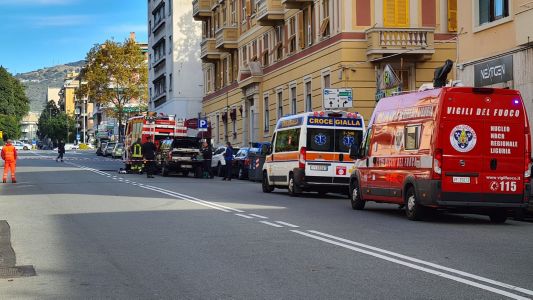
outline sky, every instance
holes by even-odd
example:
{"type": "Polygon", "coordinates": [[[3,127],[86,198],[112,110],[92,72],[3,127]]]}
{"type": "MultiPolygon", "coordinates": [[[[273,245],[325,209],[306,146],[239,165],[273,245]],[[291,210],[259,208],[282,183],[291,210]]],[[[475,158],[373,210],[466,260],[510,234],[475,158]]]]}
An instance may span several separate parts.
{"type": "Polygon", "coordinates": [[[129,36],[130,31],[136,32],[137,40],[141,42],[147,42],[147,0],[0,0],[0,38],[2,42],[0,46],[0,65],[4,66],[12,74],[22,73],[56,65],[72,62],[84,59],[86,54],[94,44],[101,43],[108,39],[123,41],[129,36]]]}

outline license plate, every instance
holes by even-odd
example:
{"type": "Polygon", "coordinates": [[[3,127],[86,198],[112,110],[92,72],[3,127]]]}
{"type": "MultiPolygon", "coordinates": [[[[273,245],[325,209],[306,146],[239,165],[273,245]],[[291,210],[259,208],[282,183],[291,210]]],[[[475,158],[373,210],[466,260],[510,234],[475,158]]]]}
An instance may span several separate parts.
{"type": "Polygon", "coordinates": [[[188,165],[182,165],[181,167],[185,169],[192,169],[192,166],[188,165]]]}
{"type": "Polygon", "coordinates": [[[326,165],[310,165],[310,169],[316,171],[326,171],[328,170],[328,166],[326,165]]]}
{"type": "Polygon", "coordinates": [[[470,177],[453,177],[453,183],[468,184],[470,183],[470,177]]]}

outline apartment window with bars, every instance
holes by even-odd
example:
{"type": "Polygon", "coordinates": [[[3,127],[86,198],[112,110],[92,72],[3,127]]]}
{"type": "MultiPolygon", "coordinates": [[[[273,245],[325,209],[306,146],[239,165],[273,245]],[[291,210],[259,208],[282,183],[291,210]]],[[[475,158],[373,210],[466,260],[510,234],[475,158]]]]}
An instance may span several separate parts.
{"type": "Polygon", "coordinates": [[[312,110],[312,93],[311,84],[311,80],[310,80],[306,82],[305,83],[305,111],[307,112],[311,112],[312,110]]]}
{"type": "Polygon", "coordinates": [[[291,105],[291,114],[296,114],[297,112],[297,98],[296,89],[296,85],[292,85],[290,89],[291,105]]]}

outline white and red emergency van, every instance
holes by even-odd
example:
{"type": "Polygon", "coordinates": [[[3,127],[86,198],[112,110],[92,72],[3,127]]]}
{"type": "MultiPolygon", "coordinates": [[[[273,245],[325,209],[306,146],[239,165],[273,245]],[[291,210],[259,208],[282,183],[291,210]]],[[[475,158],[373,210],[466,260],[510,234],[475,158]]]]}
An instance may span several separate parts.
{"type": "Polygon", "coordinates": [[[270,192],[275,188],[286,188],[292,196],[299,194],[304,191],[349,193],[348,187],[353,162],[349,157],[350,146],[355,143],[360,144],[364,131],[364,119],[357,113],[342,111],[315,111],[282,117],[277,122],[271,145],[267,155],[263,169],[262,187],[264,192],[270,192]]]}
{"type": "Polygon", "coordinates": [[[523,101],[518,91],[505,89],[458,87],[446,87],[381,99],[377,104],[360,147],[351,147],[350,156],[355,159],[355,169],[351,176],[350,187],[352,209],[363,209],[367,201],[391,203],[405,206],[407,217],[413,220],[421,219],[428,208],[444,208],[456,211],[487,214],[493,222],[505,222],[508,210],[526,207],[530,193],[531,139],[528,119],[523,101]]]}

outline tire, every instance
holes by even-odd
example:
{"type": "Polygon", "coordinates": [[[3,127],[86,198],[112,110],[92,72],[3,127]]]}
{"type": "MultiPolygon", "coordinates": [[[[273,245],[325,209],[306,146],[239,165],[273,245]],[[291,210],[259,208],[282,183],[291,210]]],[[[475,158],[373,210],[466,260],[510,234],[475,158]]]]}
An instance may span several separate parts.
{"type": "Polygon", "coordinates": [[[492,223],[499,224],[505,223],[507,219],[507,214],[506,210],[496,210],[492,212],[489,215],[490,220],[492,223]]]}
{"type": "Polygon", "coordinates": [[[366,203],[362,198],[359,184],[357,180],[354,180],[352,184],[350,186],[350,199],[351,205],[353,210],[363,210],[365,206],[366,203]]]}
{"type": "Polygon", "coordinates": [[[169,171],[167,167],[163,165],[161,171],[162,176],[164,177],[168,177],[169,173],[169,171]]]}
{"type": "Polygon", "coordinates": [[[294,175],[291,173],[289,176],[288,188],[288,192],[291,197],[295,197],[299,195],[300,193],[295,185],[294,175]]]}
{"type": "Polygon", "coordinates": [[[23,150],[29,150],[29,149],[26,145],[25,147],[24,145],[23,150]]]}
{"type": "Polygon", "coordinates": [[[409,220],[417,221],[423,219],[425,212],[425,208],[421,205],[419,204],[413,187],[410,187],[407,191],[405,201],[406,205],[405,206],[406,215],[409,220]]]}
{"type": "Polygon", "coordinates": [[[183,171],[182,174],[183,177],[188,177],[189,173],[189,171],[183,171]]]}
{"type": "Polygon", "coordinates": [[[266,172],[263,172],[262,185],[262,191],[265,193],[269,193],[273,191],[274,190],[274,186],[270,185],[268,180],[268,176],[266,172]]]}

